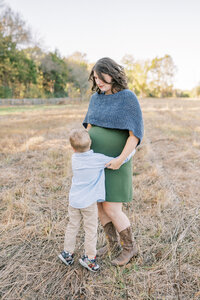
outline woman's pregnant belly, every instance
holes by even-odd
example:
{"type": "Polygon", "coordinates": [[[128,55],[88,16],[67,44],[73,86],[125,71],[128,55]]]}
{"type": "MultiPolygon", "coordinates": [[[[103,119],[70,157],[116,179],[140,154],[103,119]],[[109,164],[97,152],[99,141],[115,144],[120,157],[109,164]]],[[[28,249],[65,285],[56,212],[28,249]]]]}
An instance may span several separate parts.
{"type": "Polygon", "coordinates": [[[129,134],[128,130],[124,130],[114,129],[104,128],[96,126],[92,126],[89,131],[89,134],[91,138],[92,142],[91,149],[92,149],[97,153],[101,153],[105,155],[110,156],[116,157],[116,156],[120,155],[126,143],[128,136],[129,138],[129,134]]]}

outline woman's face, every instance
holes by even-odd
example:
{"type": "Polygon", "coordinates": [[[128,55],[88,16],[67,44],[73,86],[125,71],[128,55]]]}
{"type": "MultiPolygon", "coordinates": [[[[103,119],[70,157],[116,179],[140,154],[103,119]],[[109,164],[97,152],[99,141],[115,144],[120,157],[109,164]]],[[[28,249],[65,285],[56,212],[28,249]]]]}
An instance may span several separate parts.
{"type": "Polygon", "coordinates": [[[112,94],[111,87],[112,89],[112,83],[111,85],[112,79],[113,78],[109,75],[104,73],[102,73],[102,75],[106,82],[109,82],[107,83],[106,83],[100,79],[95,71],[94,72],[94,78],[97,85],[102,92],[105,92],[105,94],[112,94]]]}

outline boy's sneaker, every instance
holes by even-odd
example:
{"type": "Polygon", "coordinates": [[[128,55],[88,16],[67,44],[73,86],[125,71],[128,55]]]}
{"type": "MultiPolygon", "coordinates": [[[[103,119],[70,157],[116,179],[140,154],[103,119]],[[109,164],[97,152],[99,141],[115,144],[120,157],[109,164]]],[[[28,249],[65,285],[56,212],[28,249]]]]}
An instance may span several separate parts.
{"type": "Polygon", "coordinates": [[[93,272],[97,272],[100,268],[100,267],[96,262],[96,257],[93,259],[89,259],[87,255],[86,257],[85,254],[80,260],[79,258],[79,263],[84,267],[93,272]]]}
{"type": "Polygon", "coordinates": [[[65,265],[72,265],[74,261],[73,254],[72,254],[68,252],[62,251],[61,254],[58,255],[58,256],[62,261],[65,265]]]}

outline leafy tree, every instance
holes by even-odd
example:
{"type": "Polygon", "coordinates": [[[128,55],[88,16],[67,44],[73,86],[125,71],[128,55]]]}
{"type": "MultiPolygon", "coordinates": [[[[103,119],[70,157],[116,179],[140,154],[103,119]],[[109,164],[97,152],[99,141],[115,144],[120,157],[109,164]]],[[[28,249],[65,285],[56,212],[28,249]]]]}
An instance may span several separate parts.
{"type": "Polygon", "coordinates": [[[171,96],[173,93],[173,79],[176,69],[176,68],[172,59],[170,55],[166,55],[160,58],[156,57],[152,61],[148,60],[142,61],[135,61],[131,55],[125,55],[122,61],[125,66],[126,73],[127,73],[129,88],[135,91],[136,95],[141,95],[142,97],[146,96],[161,97],[171,96]]]}
{"type": "Polygon", "coordinates": [[[68,67],[69,71],[69,79],[70,83],[68,83],[67,88],[70,96],[70,92],[71,92],[71,96],[80,96],[80,97],[82,101],[88,91],[89,87],[88,79],[89,75],[88,66],[86,58],[86,55],[79,52],[75,52],[75,53],[68,57],[65,61],[68,67]]]}
{"type": "Polygon", "coordinates": [[[148,87],[148,75],[150,67],[150,63],[147,59],[147,61],[135,61],[132,55],[127,55],[123,57],[122,62],[125,67],[125,70],[127,75],[129,88],[134,91],[137,95],[141,95],[142,97],[147,96],[149,92],[148,87]]]}
{"type": "Polygon", "coordinates": [[[33,60],[28,58],[25,52],[19,49],[19,46],[25,43],[30,41],[30,33],[25,27],[25,22],[20,18],[18,14],[14,14],[10,8],[6,8],[1,14],[0,29],[0,97],[24,97],[26,89],[32,84],[36,84],[37,80],[37,68],[33,60]]]}
{"type": "Polygon", "coordinates": [[[200,97],[200,81],[197,86],[192,89],[191,93],[192,97],[200,97]]]}
{"type": "MultiPolygon", "coordinates": [[[[2,37],[2,35],[0,32],[0,77],[1,93],[1,97],[11,96],[11,95],[15,96],[19,96],[15,92],[19,86],[23,85],[23,89],[26,89],[30,83],[36,83],[37,77],[37,69],[35,64],[33,60],[27,58],[24,52],[17,49],[15,44],[12,40],[10,36],[2,37]],[[3,92],[3,91],[5,91],[5,96],[3,92]]],[[[23,97],[25,94],[20,95],[23,97]]]]}
{"type": "MultiPolygon", "coordinates": [[[[127,54],[129,55],[125,55],[122,59],[122,64],[124,65],[126,73],[128,79],[128,83],[129,87],[131,90],[135,90],[134,82],[134,67],[135,61],[133,57],[134,56],[127,54]]],[[[136,93],[137,95],[138,93],[139,92],[135,91],[136,93]]]]}
{"type": "Polygon", "coordinates": [[[49,53],[43,58],[41,62],[40,69],[43,73],[44,80],[43,83],[44,89],[48,96],[63,97],[67,96],[67,93],[65,89],[68,78],[68,69],[67,65],[63,59],[60,56],[56,50],[54,53],[49,53]]]}
{"type": "Polygon", "coordinates": [[[199,97],[200,97],[200,82],[198,86],[196,86],[195,91],[196,96],[199,97]]]}
{"type": "Polygon", "coordinates": [[[34,47],[29,47],[24,49],[24,53],[26,53],[27,57],[28,58],[33,60],[37,66],[40,66],[42,62],[42,61],[46,55],[46,53],[38,46],[32,46],[34,47]]]}
{"type": "Polygon", "coordinates": [[[151,96],[158,97],[162,97],[171,96],[173,93],[173,79],[175,74],[176,68],[172,58],[170,55],[164,55],[166,56],[160,58],[158,57],[154,58],[151,63],[149,75],[149,85],[151,96]]]}

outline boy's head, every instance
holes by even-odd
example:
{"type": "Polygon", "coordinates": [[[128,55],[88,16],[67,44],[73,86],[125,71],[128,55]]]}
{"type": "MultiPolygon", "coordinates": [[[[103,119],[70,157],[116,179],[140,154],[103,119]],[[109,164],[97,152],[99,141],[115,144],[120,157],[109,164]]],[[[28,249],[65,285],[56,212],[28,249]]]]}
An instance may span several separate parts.
{"type": "Polygon", "coordinates": [[[70,143],[73,149],[77,152],[85,152],[89,150],[91,145],[91,140],[87,130],[85,129],[73,129],[71,132],[69,137],[70,143]]]}

